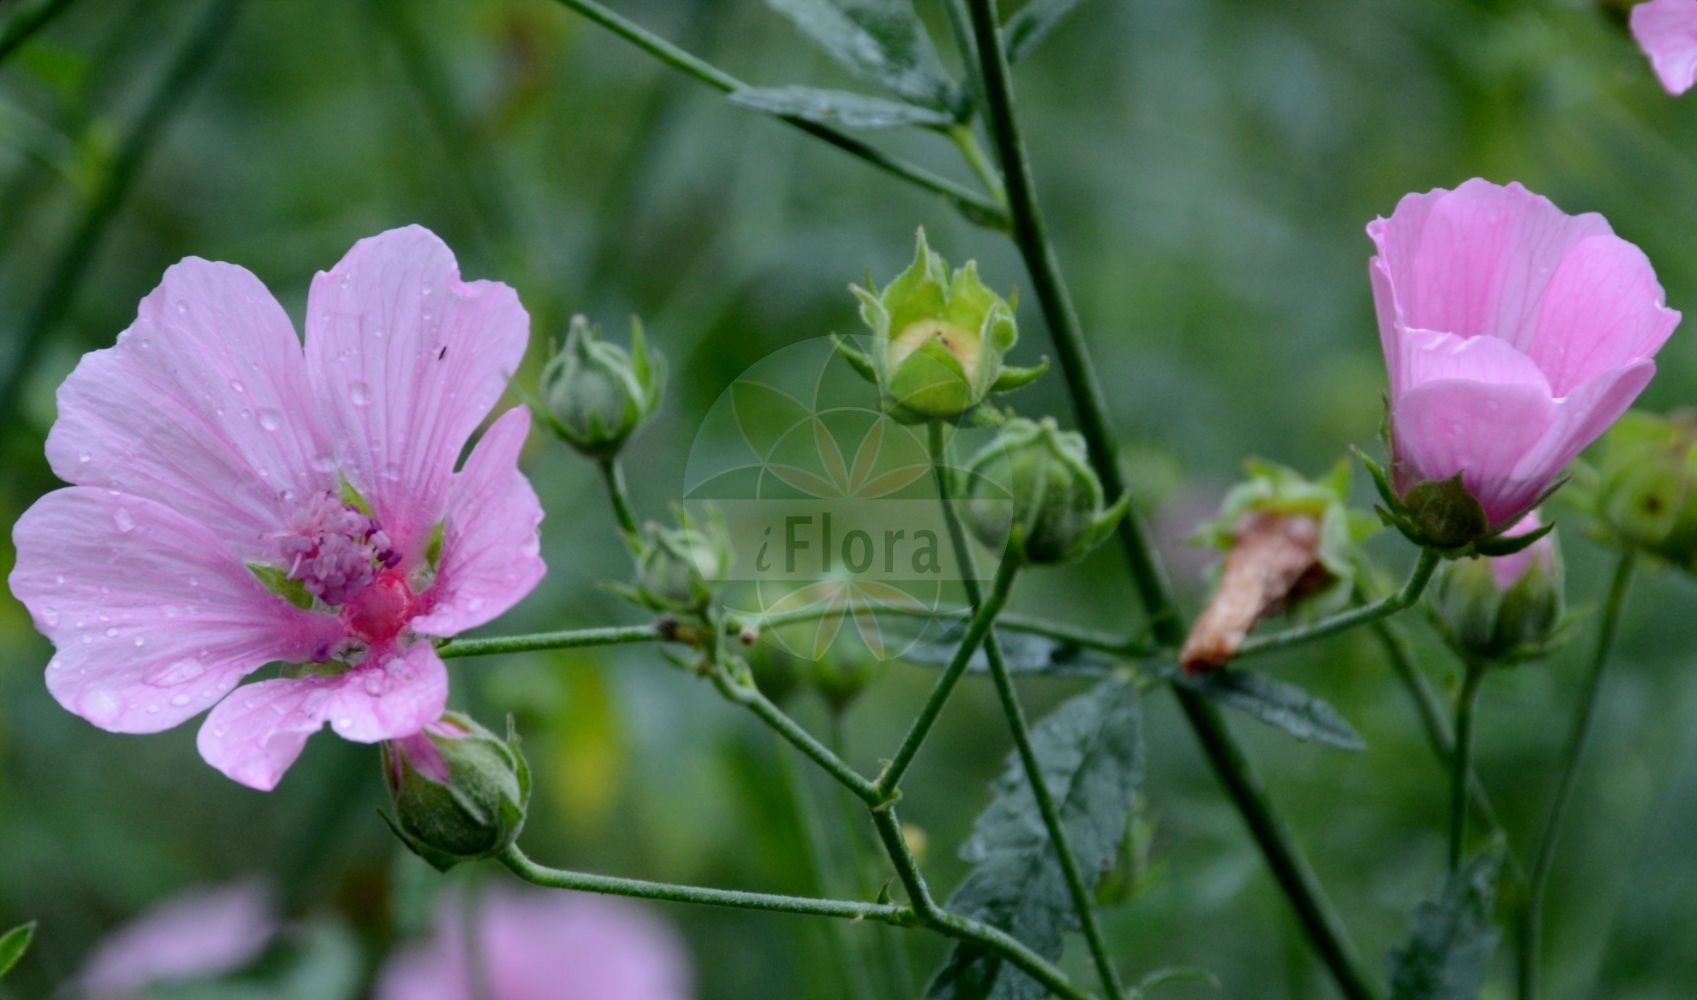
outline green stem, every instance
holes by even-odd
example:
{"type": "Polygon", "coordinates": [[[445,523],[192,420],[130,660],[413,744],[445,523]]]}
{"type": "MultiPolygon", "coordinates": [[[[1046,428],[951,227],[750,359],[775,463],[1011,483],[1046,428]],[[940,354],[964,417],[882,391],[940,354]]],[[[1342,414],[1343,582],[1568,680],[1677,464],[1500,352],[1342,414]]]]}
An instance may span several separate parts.
{"type": "MultiPolygon", "coordinates": [[[[1062,643],[1128,658],[1151,658],[1160,652],[1138,640],[1098,630],[1075,627],[1030,616],[1004,613],[997,616],[996,632],[1014,632],[1046,638],[1062,643]]],[[[759,629],[846,615],[845,611],[822,602],[817,605],[734,620],[728,628],[733,633],[749,628],[759,629]]],[[[878,607],[878,614],[931,620],[940,619],[970,620],[976,611],[973,607],[941,609],[914,606],[892,605],[878,607]]]]}
{"type": "Polygon", "coordinates": [[[564,649],[670,640],[676,637],[667,622],[640,625],[601,627],[482,638],[455,638],[438,647],[438,655],[442,658],[481,656],[552,649],[564,649]]]}
{"type": "Polygon", "coordinates": [[[21,387],[44,344],[75,301],[75,293],[129,190],[159,138],[219,52],[235,24],[239,5],[238,0],[210,0],[143,108],[90,197],[67,246],[40,286],[40,294],[22,326],[21,342],[0,377],[0,416],[17,412],[21,387]]]}
{"type": "Polygon", "coordinates": [[[13,15],[0,33],[0,63],[4,62],[12,53],[69,8],[72,0],[41,0],[31,6],[13,15]]]}
{"type": "Polygon", "coordinates": [[[1451,791],[1448,865],[1452,873],[1460,867],[1465,845],[1468,809],[1467,800],[1468,779],[1470,775],[1474,712],[1479,687],[1488,669],[1482,664],[1470,661],[1464,666],[1464,674],[1456,705],[1455,746],[1451,763],[1451,791]]]}
{"type": "Polygon", "coordinates": [[[1523,926],[1519,938],[1518,969],[1519,974],[1518,993],[1520,1000],[1535,1000],[1538,990],[1538,973],[1543,897],[1554,859],[1563,819],[1573,794],[1577,772],[1592,729],[1602,682],[1611,654],[1634,565],[1634,553],[1629,549],[1620,557],[1603,609],[1592,663],[1578,698],[1575,716],[1564,755],[1555,797],[1541,836],[1531,873],[1523,926]]]}
{"type": "Polygon", "coordinates": [[[877,784],[865,778],[762,694],[752,682],[734,677],[721,665],[714,664],[710,676],[715,685],[728,700],[746,707],[776,732],[869,806],[881,805],[887,798],[877,784]]]}
{"type": "Polygon", "coordinates": [[[996,616],[1005,602],[1017,568],[1014,562],[1005,560],[999,568],[988,598],[980,604],[954,657],[936,682],[931,693],[898,749],[875,784],[882,801],[890,801],[896,796],[900,780],[924,741],[980,644],[986,641],[996,616]]]}
{"type": "Polygon", "coordinates": [[[1001,176],[980,145],[970,124],[960,124],[949,129],[948,134],[969,167],[998,205],[1006,206],[1007,202],[1006,190],[1001,176]]]}
{"type": "MultiPolygon", "coordinates": [[[[909,183],[948,199],[971,221],[995,229],[1007,229],[1007,215],[998,205],[962,185],[917,166],[891,156],[858,139],[825,125],[795,116],[778,116],[785,122],[909,183]]],[[[613,32],[668,65],[722,92],[730,93],[747,88],[744,82],[591,0],[555,0],[561,4],[613,32]]]]}
{"type": "Polygon", "coordinates": [[[640,538],[640,528],[630,499],[621,462],[614,456],[598,460],[597,465],[604,481],[615,516],[627,544],[633,552],[637,551],[640,538]]]}
{"type": "Polygon", "coordinates": [[[1371,603],[1347,610],[1308,624],[1280,632],[1248,639],[1237,652],[1238,659],[1287,648],[1320,639],[1387,618],[1414,605],[1424,591],[1442,557],[1435,550],[1422,549],[1414,568],[1401,590],[1371,603]]]}
{"type": "MultiPolygon", "coordinates": [[[[1068,294],[1036,200],[1035,186],[1014,108],[1011,78],[1000,33],[995,0],[971,0],[970,9],[985,85],[988,123],[997,147],[1008,192],[1010,233],[1024,260],[1053,341],[1057,360],[1071,391],[1079,428],[1107,496],[1127,494],[1107,418],[1105,396],[1090,360],[1080,324],[1068,294]]],[[[1336,915],[1325,898],[1312,871],[1276,815],[1244,751],[1205,696],[1174,684],[1172,689],[1209,760],[1258,843],[1270,868],[1297,912],[1310,941],[1349,1000],[1376,995],[1336,915]]],[[[1184,627],[1164,572],[1135,509],[1122,519],[1117,530],[1135,586],[1157,640],[1174,648],[1183,641],[1184,627]]]]}

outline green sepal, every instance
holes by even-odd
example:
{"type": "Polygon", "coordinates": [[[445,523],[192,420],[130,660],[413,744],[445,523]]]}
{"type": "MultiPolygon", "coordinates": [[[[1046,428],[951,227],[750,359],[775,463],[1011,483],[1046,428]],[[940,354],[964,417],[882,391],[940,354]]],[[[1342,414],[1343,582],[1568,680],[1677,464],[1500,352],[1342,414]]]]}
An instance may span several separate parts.
{"type": "Polygon", "coordinates": [[[878,382],[878,375],[876,366],[872,358],[854,346],[845,338],[836,334],[831,334],[830,339],[834,348],[853,369],[858,374],[875,386],[878,382]]]}
{"type": "Polygon", "coordinates": [[[248,563],[247,567],[268,591],[282,598],[298,608],[309,610],[314,606],[314,597],[305,589],[304,581],[289,578],[285,569],[263,563],[248,563]]]}
{"type": "Polygon", "coordinates": [[[1038,364],[1031,366],[1004,366],[991,386],[991,392],[1007,392],[1026,386],[1045,373],[1050,368],[1050,359],[1046,355],[1041,357],[1038,364]]]}
{"type": "Polygon", "coordinates": [[[1480,556],[1497,557],[1512,555],[1525,549],[1554,530],[1556,526],[1555,522],[1551,521],[1532,531],[1513,536],[1500,535],[1474,542],[1471,546],[1472,552],[1480,556]]]}
{"type": "Polygon", "coordinates": [[[37,925],[36,921],[32,921],[13,928],[0,935],[0,977],[4,977],[23,956],[31,944],[37,925]]]}
{"type": "Polygon", "coordinates": [[[1460,472],[1447,479],[1422,481],[1410,488],[1403,499],[1403,505],[1407,518],[1428,547],[1444,550],[1459,549],[1488,534],[1491,527],[1481,504],[1463,484],[1460,472]]]}

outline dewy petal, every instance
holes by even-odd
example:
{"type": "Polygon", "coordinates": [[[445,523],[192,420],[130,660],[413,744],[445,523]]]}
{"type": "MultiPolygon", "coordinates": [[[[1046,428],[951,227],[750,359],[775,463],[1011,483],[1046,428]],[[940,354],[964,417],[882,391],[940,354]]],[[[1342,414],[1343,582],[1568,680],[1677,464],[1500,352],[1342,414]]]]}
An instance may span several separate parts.
{"type": "Polygon", "coordinates": [[[1656,369],[1654,362],[1645,358],[1621,368],[1599,374],[1556,402],[1554,419],[1538,445],[1524,456],[1515,469],[1515,477],[1549,483],[1582,451],[1605,431],[1626,411],[1652,378],[1656,369]]]}
{"type": "Polygon", "coordinates": [[[1565,396],[1576,386],[1604,372],[1653,356],[1678,324],[1681,314],[1664,306],[1664,293],[1647,258],[1637,247],[1612,235],[1586,238],[1571,249],[1550,280],[1541,303],[1529,353],[1550,379],[1556,396],[1565,396]]]}
{"type": "Polygon", "coordinates": [[[1679,95],[1690,89],[1697,77],[1697,0],[1652,0],[1632,7],[1630,25],[1633,36],[1648,57],[1662,85],[1670,94],[1679,95]]]}
{"type": "Polygon", "coordinates": [[[311,676],[263,681],[240,688],[213,710],[199,731],[198,746],[204,760],[234,780],[262,791],[270,791],[301,753],[307,739],[327,723],[342,737],[366,744],[413,735],[441,716],[447,698],[447,674],[444,666],[429,642],[418,642],[404,650],[372,650],[367,659],[344,674],[333,677],[311,676]]]}
{"type": "Polygon", "coordinates": [[[546,568],[539,554],[538,528],[543,515],[536,493],[516,465],[530,425],[529,410],[515,407],[500,417],[478,443],[450,484],[441,556],[436,581],[426,595],[429,611],[410,623],[415,632],[446,637],[488,622],[508,610],[528,593],[541,578],[546,568]]]}
{"type": "Polygon", "coordinates": [[[140,303],[137,318],[112,348],[88,353],[58,390],[58,416],[48,438],[46,453],[56,474],[71,484],[106,487],[159,501],[207,526],[239,556],[260,556],[270,551],[264,536],[282,527],[292,498],[335,485],[334,464],[308,388],[301,346],[285,313],[257,278],[241,267],[189,258],[167,270],[159,287],[140,303]]]}
{"type": "Polygon", "coordinates": [[[21,517],[12,531],[18,559],[9,579],[12,593],[29,608],[36,625],[58,648],[47,669],[47,688],[64,707],[102,728],[117,732],[155,732],[174,726],[211,706],[247,674],[272,660],[306,660],[342,633],[336,618],[299,609],[266,590],[197,518],[143,498],[87,487],[70,487],[43,496],[21,517]]]}
{"type": "Polygon", "coordinates": [[[1498,384],[1526,385],[1536,387],[1546,395],[1553,395],[1544,375],[1534,361],[1502,340],[1486,337],[1464,339],[1451,334],[1416,329],[1402,331],[1397,344],[1401,356],[1393,368],[1399,372],[1400,380],[1392,382],[1392,398],[1397,399],[1410,389],[1423,383],[1446,379],[1498,384]]]}
{"type": "Polygon", "coordinates": [[[1522,459],[1537,446],[1555,421],[1557,406],[1543,387],[1521,384],[1495,384],[1447,379],[1427,382],[1411,389],[1393,404],[1392,420],[1399,490],[1419,480],[1446,479],[1460,471],[1464,485],[1479,501],[1493,524],[1533,501],[1549,480],[1521,471],[1522,459]]]}
{"type": "Polygon", "coordinates": [[[462,447],[502,393],[526,349],[529,319],[512,288],[494,281],[462,282],[451,250],[429,231],[413,225],[359,241],[331,271],[318,273],[311,286],[306,323],[306,357],[311,384],[342,449],[343,470],[371,504],[386,533],[410,566],[419,558],[430,533],[444,513],[449,482],[462,447]]]}
{"type": "Polygon", "coordinates": [[[1570,248],[1588,236],[1612,234],[1607,221],[1593,212],[1570,217],[1549,201],[1514,182],[1504,187],[1473,178],[1452,191],[1438,190],[1403,197],[1390,219],[1377,219],[1368,228],[1385,266],[1399,319],[1405,326],[1455,334],[1465,338],[1489,334],[1508,341],[1523,352],[1528,349],[1539,300],[1549,279],[1570,248]]]}

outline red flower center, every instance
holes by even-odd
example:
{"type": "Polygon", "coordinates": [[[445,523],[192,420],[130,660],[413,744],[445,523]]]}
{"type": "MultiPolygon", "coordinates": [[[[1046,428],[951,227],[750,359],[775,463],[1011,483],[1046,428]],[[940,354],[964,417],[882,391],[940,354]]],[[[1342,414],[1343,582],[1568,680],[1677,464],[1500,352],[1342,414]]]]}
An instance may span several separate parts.
{"type": "Polygon", "coordinates": [[[404,575],[393,570],[386,570],[379,573],[374,580],[349,598],[342,607],[342,617],[352,635],[373,646],[393,640],[413,616],[416,599],[404,575]]]}

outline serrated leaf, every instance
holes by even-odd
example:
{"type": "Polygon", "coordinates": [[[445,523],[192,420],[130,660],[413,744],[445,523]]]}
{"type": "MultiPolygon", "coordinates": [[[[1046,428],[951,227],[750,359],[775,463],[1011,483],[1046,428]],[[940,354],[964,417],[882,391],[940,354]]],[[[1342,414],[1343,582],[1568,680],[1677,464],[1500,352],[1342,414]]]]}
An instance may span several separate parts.
{"type": "Polygon", "coordinates": [[[1081,0],[1031,0],[1006,22],[1003,28],[1004,42],[1008,60],[1011,65],[1027,55],[1081,0]]]}
{"type": "MultiPolygon", "coordinates": [[[[995,634],[1009,673],[1029,675],[1034,674],[1058,677],[1102,677],[1113,673],[1119,664],[1114,657],[1098,650],[1033,634],[998,630],[995,634]]],[[[945,666],[951,662],[964,636],[966,624],[957,620],[946,625],[936,635],[922,638],[906,648],[901,657],[922,665],[945,666]]],[[[968,671],[980,673],[988,671],[988,659],[981,646],[969,661],[968,671]]]]}
{"type": "Polygon", "coordinates": [[[1202,694],[1224,706],[1244,712],[1263,722],[1281,729],[1297,738],[1349,750],[1364,750],[1366,745],[1359,734],[1332,705],[1304,689],[1257,672],[1224,668],[1194,675],[1168,666],[1160,671],[1176,683],[1202,694]]]}
{"type": "Polygon", "coordinates": [[[1391,1000],[1474,1000],[1480,992],[1497,936],[1490,925],[1496,885],[1504,853],[1500,841],[1480,852],[1449,877],[1439,897],[1416,908],[1409,944],[1391,954],[1391,1000]]]}
{"type": "MultiPolygon", "coordinates": [[[[1143,765],[1139,697],[1134,685],[1112,678],[1064,704],[1032,728],[1032,744],[1080,869],[1093,879],[1110,863],[1123,834],[1143,765]]],[[[1065,935],[1077,927],[1077,919],[1057,857],[1018,758],[1011,756],[1004,773],[993,783],[994,799],[978,819],[960,855],[974,866],[947,902],[949,909],[1006,930],[1050,960],[1059,956],[1065,935]]],[[[956,948],[927,991],[931,1000],[1035,1000],[1045,995],[1045,988],[997,956],[963,943],[956,948]]]]}
{"type": "Polygon", "coordinates": [[[940,109],[949,107],[954,98],[954,86],[944,75],[931,42],[908,0],[767,0],[769,7],[784,15],[848,70],[864,80],[884,86],[912,102],[940,109]]]}
{"type": "Polygon", "coordinates": [[[908,103],[845,91],[795,86],[765,88],[753,87],[739,90],[729,95],[732,102],[744,107],[769,114],[855,128],[885,128],[907,126],[948,126],[953,120],[941,111],[908,103]]]}
{"type": "Polygon", "coordinates": [[[4,976],[24,955],[33,939],[36,923],[32,921],[12,929],[0,936],[0,977],[4,976]]]}

